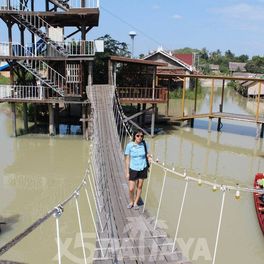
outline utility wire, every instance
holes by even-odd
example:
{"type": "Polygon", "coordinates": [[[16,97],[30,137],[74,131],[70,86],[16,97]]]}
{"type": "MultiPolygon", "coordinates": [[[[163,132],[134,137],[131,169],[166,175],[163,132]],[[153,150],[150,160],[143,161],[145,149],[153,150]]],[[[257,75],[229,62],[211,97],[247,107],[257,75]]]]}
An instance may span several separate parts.
{"type": "Polygon", "coordinates": [[[104,11],[124,24],[132,28],[138,32],[139,32],[147,38],[160,46],[161,46],[161,42],[157,40],[140,29],[138,28],[126,21],[122,18],[105,8],[101,6],[100,5],[100,9],[104,10],[104,11]]]}

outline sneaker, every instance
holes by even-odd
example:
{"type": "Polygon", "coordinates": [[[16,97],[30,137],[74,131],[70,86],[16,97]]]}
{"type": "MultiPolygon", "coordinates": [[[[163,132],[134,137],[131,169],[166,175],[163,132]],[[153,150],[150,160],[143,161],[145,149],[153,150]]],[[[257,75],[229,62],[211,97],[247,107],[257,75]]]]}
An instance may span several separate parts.
{"type": "Polygon", "coordinates": [[[140,207],[136,204],[135,206],[134,204],[134,210],[138,210],[139,208],[140,207]]]}
{"type": "Polygon", "coordinates": [[[133,204],[128,204],[127,207],[127,209],[131,209],[133,206],[133,204]]]}

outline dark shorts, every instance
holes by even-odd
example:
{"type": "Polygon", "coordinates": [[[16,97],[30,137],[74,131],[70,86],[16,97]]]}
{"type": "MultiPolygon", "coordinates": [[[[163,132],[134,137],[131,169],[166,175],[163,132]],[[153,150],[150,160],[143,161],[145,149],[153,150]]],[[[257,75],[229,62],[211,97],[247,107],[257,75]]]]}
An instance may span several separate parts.
{"type": "Polygon", "coordinates": [[[129,180],[131,181],[135,181],[139,179],[146,179],[147,177],[148,169],[147,167],[145,168],[141,171],[137,171],[130,169],[129,170],[129,180]]]}

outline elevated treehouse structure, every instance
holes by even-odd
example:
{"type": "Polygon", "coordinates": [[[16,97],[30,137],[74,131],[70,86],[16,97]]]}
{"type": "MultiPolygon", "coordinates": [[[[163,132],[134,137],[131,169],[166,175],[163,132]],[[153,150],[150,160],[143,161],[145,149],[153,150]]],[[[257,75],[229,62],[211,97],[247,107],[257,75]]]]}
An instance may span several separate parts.
{"type": "MultiPolygon", "coordinates": [[[[64,106],[64,104],[78,103],[87,108],[87,93],[86,88],[92,85],[92,63],[96,52],[103,50],[103,43],[99,41],[88,41],[86,38],[88,32],[94,27],[98,26],[99,20],[99,0],[46,0],[41,3],[34,0],[0,0],[0,17],[6,24],[8,35],[8,42],[0,43],[0,60],[6,60],[10,66],[10,73],[11,85],[0,86],[0,102],[9,102],[14,105],[17,102],[24,103],[24,108],[26,112],[28,102],[42,104],[49,104],[50,120],[50,134],[54,134],[53,127],[53,108],[56,109],[56,105],[64,106]],[[20,38],[20,42],[13,42],[14,36],[16,32],[15,24],[19,30],[20,38]],[[80,36],[80,40],[68,40],[76,34],[80,36]],[[31,43],[26,43],[26,34],[31,36],[31,43]],[[45,11],[39,10],[35,10],[42,4],[45,11]],[[30,75],[31,78],[25,78],[30,75]]],[[[14,136],[16,133],[15,122],[14,124],[14,136]]],[[[15,119],[14,111],[15,107],[13,106],[13,115],[15,119]]],[[[83,120],[87,119],[83,114],[83,120]]]]}

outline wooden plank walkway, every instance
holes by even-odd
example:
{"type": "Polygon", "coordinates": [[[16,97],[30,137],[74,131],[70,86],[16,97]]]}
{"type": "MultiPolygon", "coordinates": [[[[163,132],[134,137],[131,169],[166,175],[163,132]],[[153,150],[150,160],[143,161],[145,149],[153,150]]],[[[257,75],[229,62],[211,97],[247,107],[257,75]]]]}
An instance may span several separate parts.
{"type": "MultiPolygon", "coordinates": [[[[93,147],[92,151],[94,156],[93,163],[98,190],[102,190],[98,196],[98,203],[102,206],[100,216],[104,227],[104,231],[100,233],[97,242],[97,246],[94,257],[94,263],[183,263],[191,263],[184,258],[179,250],[172,251],[172,241],[162,229],[158,227],[154,231],[154,219],[149,216],[147,212],[141,213],[142,209],[138,210],[128,209],[126,207],[129,202],[127,181],[124,175],[124,156],[120,144],[113,113],[113,103],[114,89],[112,86],[103,85],[99,86],[93,86],[89,96],[91,100],[94,112],[93,117],[94,134],[92,139],[93,143],[93,147]],[[103,253],[99,245],[101,241],[103,253]]],[[[99,224],[98,229],[100,230],[99,224]]]]}
{"type": "Polygon", "coordinates": [[[259,123],[263,124],[264,122],[264,117],[262,116],[261,115],[258,119],[258,121],[256,121],[256,116],[252,115],[237,114],[233,113],[223,112],[212,112],[214,113],[209,114],[211,113],[192,114],[184,116],[169,116],[171,122],[172,121],[182,121],[191,119],[202,118],[219,118],[232,120],[248,122],[253,123],[259,123]]]}

